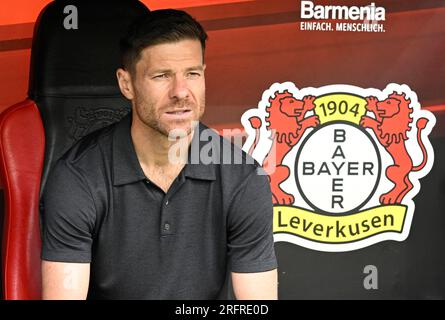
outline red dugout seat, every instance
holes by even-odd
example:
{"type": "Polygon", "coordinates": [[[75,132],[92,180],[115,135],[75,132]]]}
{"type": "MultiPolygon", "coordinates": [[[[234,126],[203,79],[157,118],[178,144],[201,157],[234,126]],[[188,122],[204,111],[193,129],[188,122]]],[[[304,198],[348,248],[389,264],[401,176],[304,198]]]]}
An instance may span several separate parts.
{"type": "Polygon", "coordinates": [[[41,299],[41,273],[40,252],[41,248],[39,199],[52,165],[78,139],[91,132],[117,121],[130,110],[130,104],[120,93],[115,77],[115,71],[119,64],[119,39],[123,36],[130,23],[149,10],[139,1],[56,0],[43,9],[36,23],[31,54],[30,82],[28,94],[29,98],[5,110],[0,117],[0,178],[3,184],[5,201],[2,241],[2,267],[1,274],[3,294],[3,299],[41,299]],[[66,29],[63,22],[67,15],[63,9],[70,4],[77,8],[78,29],[66,29]]]}
{"type": "Polygon", "coordinates": [[[29,99],[13,106],[1,115],[0,120],[0,162],[1,177],[4,187],[5,205],[4,230],[2,245],[3,266],[2,271],[4,298],[9,299],[39,299],[41,290],[40,271],[40,249],[41,245],[39,223],[39,202],[40,178],[42,170],[44,153],[44,131],[39,111],[34,102],[29,99]]]}

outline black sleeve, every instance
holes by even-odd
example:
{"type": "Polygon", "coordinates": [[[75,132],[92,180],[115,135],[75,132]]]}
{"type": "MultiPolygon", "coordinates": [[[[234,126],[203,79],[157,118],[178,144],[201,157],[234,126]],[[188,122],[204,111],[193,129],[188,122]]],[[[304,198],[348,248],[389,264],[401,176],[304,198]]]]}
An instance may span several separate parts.
{"type": "Polygon", "coordinates": [[[277,268],[277,263],[274,250],[273,229],[273,216],[272,197],[269,182],[265,174],[259,175],[255,169],[243,182],[236,192],[232,202],[228,218],[229,233],[228,238],[228,245],[229,267],[231,271],[240,273],[263,272],[277,268]]]}
{"type": "Polygon", "coordinates": [[[68,164],[63,160],[59,160],[50,174],[42,200],[42,260],[64,262],[86,263],[91,262],[91,250],[96,213],[93,197],[86,181],[79,170],[68,164]]]}

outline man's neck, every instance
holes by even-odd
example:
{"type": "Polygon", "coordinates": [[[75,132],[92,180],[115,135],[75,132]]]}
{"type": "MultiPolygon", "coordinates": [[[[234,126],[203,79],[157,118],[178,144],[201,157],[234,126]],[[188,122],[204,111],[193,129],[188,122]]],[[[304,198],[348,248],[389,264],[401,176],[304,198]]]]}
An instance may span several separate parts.
{"type": "Polygon", "coordinates": [[[138,121],[133,119],[131,130],[131,135],[138,160],[147,178],[148,178],[166,192],[174,180],[178,175],[187,162],[187,152],[193,136],[193,131],[187,136],[171,142],[168,137],[138,121]]]}

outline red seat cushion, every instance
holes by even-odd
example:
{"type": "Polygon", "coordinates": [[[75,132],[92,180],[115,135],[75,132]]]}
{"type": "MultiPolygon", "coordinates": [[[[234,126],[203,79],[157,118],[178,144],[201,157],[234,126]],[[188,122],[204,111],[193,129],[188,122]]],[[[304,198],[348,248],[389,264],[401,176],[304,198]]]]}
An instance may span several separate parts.
{"type": "Polygon", "coordinates": [[[43,124],[38,109],[34,102],[30,100],[26,100],[9,108],[0,115],[0,173],[4,188],[5,202],[2,258],[3,268],[3,290],[5,299],[41,299],[41,266],[40,259],[41,243],[39,223],[39,201],[40,185],[44,155],[44,145],[45,141],[43,124]]]}

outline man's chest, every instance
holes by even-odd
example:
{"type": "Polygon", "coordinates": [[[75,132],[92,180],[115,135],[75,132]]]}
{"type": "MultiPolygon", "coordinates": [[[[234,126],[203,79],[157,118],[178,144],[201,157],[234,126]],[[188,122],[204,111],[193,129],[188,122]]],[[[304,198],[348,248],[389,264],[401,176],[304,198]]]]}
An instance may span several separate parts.
{"type": "Polygon", "coordinates": [[[204,236],[213,229],[226,230],[226,214],[222,194],[215,182],[195,180],[189,181],[179,178],[172,183],[167,193],[163,192],[160,188],[151,181],[147,180],[114,188],[102,211],[102,216],[98,225],[100,232],[110,236],[118,237],[121,243],[128,241],[133,243],[149,241],[155,238],[173,236],[179,234],[193,234],[192,241],[195,237],[204,236]]]}
{"type": "Polygon", "coordinates": [[[157,291],[162,292],[163,288],[194,287],[206,279],[215,279],[216,275],[223,275],[226,262],[227,247],[226,220],[220,197],[211,196],[217,191],[209,182],[197,181],[193,185],[182,184],[176,187],[175,182],[166,194],[148,182],[140,182],[146,185],[130,184],[114,190],[110,200],[111,204],[101,222],[95,243],[94,256],[94,265],[98,270],[95,281],[102,283],[131,283],[133,287],[150,287],[156,284],[157,291]],[[183,274],[195,275],[190,279],[183,274]],[[108,272],[102,273],[102,269],[108,272]]]}

